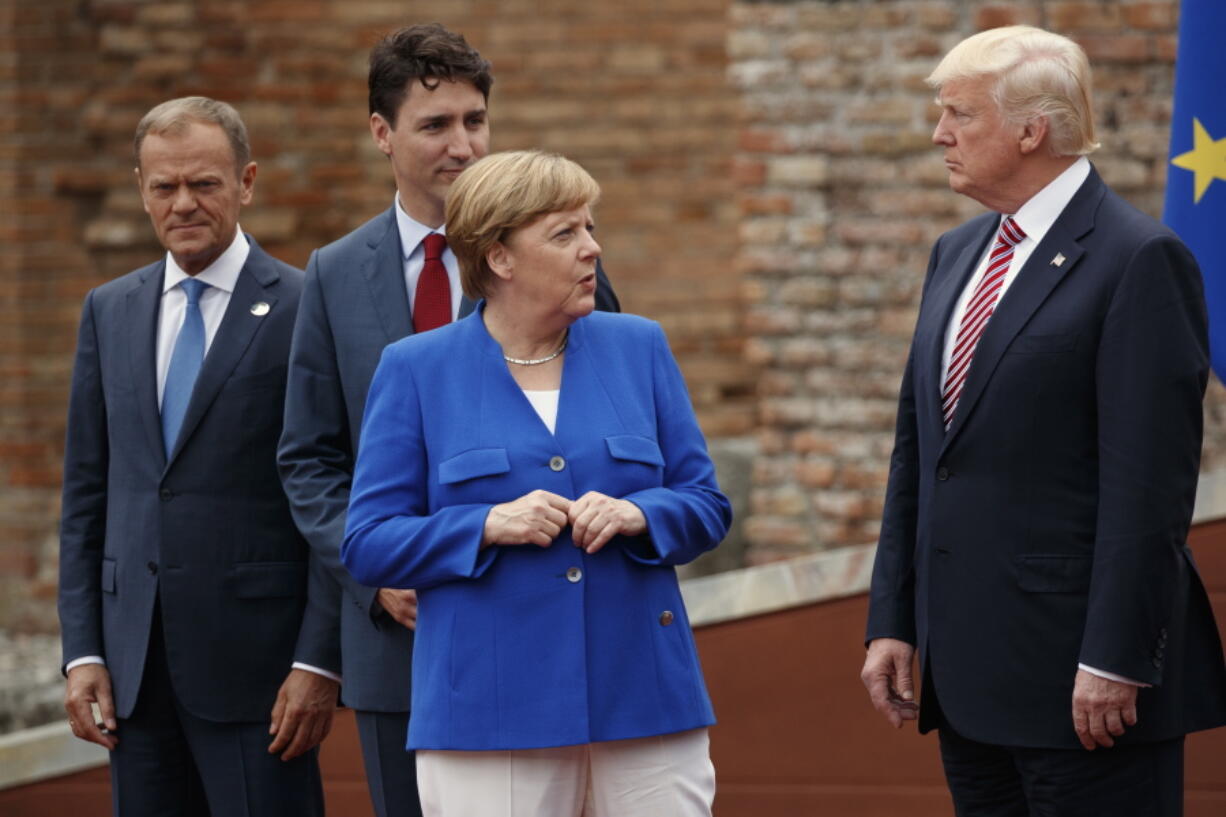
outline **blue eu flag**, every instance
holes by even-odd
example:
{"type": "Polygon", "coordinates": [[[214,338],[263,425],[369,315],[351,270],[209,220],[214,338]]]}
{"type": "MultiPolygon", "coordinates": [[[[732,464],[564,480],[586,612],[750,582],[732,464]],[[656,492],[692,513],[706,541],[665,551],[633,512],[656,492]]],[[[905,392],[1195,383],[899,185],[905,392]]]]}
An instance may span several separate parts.
{"type": "Polygon", "coordinates": [[[1164,214],[1164,221],[1175,230],[1194,253],[1202,270],[1210,322],[1210,344],[1212,364],[1219,378],[1226,381],[1226,94],[1222,91],[1226,72],[1226,3],[1221,0],[1182,0],[1175,79],[1175,93],[1164,214]]]}

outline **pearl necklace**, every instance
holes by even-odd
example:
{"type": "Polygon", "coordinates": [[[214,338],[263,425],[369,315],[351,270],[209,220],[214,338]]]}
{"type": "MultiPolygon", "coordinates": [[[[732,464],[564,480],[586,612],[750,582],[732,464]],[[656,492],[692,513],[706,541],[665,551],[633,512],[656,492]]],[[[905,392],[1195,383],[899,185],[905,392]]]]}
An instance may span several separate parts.
{"type": "Polygon", "coordinates": [[[569,333],[567,329],[567,333],[558,349],[552,353],[544,357],[536,359],[520,359],[508,356],[504,354],[503,357],[506,362],[518,365],[527,366],[531,366],[540,365],[551,361],[558,357],[567,347],[569,337],[569,333]]]}

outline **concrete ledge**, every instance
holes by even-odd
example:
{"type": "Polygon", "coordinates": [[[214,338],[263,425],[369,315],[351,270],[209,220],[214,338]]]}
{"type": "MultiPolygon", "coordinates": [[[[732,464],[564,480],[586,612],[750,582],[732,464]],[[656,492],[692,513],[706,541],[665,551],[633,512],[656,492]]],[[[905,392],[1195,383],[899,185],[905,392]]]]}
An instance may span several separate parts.
{"type": "Polygon", "coordinates": [[[90,768],[106,765],[109,761],[107,751],[100,746],[77,739],[73,736],[67,723],[53,723],[0,736],[0,789],[25,784],[90,768]]]}

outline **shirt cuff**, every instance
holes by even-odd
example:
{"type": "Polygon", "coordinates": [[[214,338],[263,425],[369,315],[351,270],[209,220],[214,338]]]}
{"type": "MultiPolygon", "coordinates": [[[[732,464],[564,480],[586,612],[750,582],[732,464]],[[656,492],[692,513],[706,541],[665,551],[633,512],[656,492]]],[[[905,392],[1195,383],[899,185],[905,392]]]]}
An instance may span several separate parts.
{"type": "Polygon", "coordinates": [[[88,664],[99,664],[105,666],[107,662],[100,656],[94,655],[90,655],[75,659],[67,663],[65,667],[65,674],[76,667],[88,664]]]}
{"type": "Polygon", "coordinates": [[[1128,678],[1120,675],[1102,670],[1079,663],[1078,665],[1079,669],[1101,678],[1138,687],[1147,688],[1153,685],[1147,683],[1128,678]]]}
{"type": "Polygon", "coordinates": [[[302,670],[323,676],[339,684],[342,683],[342,676],[338,674],[307,664],[300,662],[292,662],[292,668],[302,670]]]}

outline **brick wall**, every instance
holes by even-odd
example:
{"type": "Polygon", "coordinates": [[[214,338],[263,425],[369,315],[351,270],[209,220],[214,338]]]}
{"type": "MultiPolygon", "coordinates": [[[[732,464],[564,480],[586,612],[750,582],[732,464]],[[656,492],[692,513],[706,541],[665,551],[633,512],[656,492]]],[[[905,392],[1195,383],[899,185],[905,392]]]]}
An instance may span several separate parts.
{"type": "MultiPolygon", "coordinates": [[[[742,100],[734,174],[740,186],[739,263],[747,295],[747,359],[759,372],[758,450],[746,529],[751,561],[766,561],[810,549],[876,541],[899,387],[930,245],[942,232],[981,211],[979,204],[950,192],[939,152],[929,141],[938,111],[923,80],[950,46],[979,29],[1017,23],[1034,24],[1064,33],[1084,45],[1094,66],[1101,150],[1091,157],[1108,183],[1143,210],[1159,217],[1165,180],[1178,3],[1174,0],[1066,2],[903,0],[896,2],[733,2],[730,13],[729,79],[742,100]]],[[[1226,391],[1214,380],[1207,409],[1206,466],[1220,465],[1226,452],[1226,391]]]]}
{"type": "MultiPolygon", "coordinates": [[[[496,66],[491,111],[496,149],[539,146],[558,150],[586,164],[605,188],[597,215],[607,266],[627,309],[662,320],[687,376],[704,428],[713,439],[753,436],[758,446],[747,531],[754,561],[875,538],[896,392],[929,245],[940,232],[978,209],[947,190],[938,156],[928,143],[934,109],[921,80],[944,50],[977,28],[1022,20],[1064,30],[1087,46],[1096,65],[1105,149],[1095,158],[1109,183],[1151,213],[1161,209],[1176,13],[1175,2],[985,2],[966,0],[735,2],[731,0],[623,0],[617,3],[529,0],[60,0],[0,0],[0,339],[0,628],[54,629],[55,534],[65,405],[80,299],[88,288],[155,258],[158,251],[131,177],[130,135],[140,114],[164,98],[198,92],[236,103],[248,122],[260,167],[255,203],[242,222],[273,254],[302,265],[312,248],[339,236],[391,203],[390,173],[366,133],[365,58],[378,33],[408,22],[436,20],[463,32],[496,66]]],[[[1217,462],[1226,448],[1226,401],[1214,386],[1208,459],[1217,462]]]]}
{"type": "Polygon", "coordinates": [[[366,123],[366,56],[379,34],[403,24],[436,20],[463,33],[496,66],[491,111],[495,149],[537,146],[558,150],[583,163],[603,185],[604,198],[596,213],[607,267],[626,308],[664,322],[691,385],[704,427],[713,435],[742,435],[752,428],[754,409],[750,367],[742,361],[736,246],[736,189],[730,174],[736,102],[726,91],[726,0],[626,0],[616,3],[542,3],[535,0],[429,0],[409,4],[384,0],[159,0],[0,0],[0,204],[3,208],[0,307],[0,627],[30,630],[54,628],[55,539],[65,406],[80,302],[87,289],[156,258],[158,250],[132,178],[131,134],[141,114],[162,99],[198,92],[237,105],[250,128],[259,169],[255,205],[245,211],[242,225],[275,255],[302,266],[310,253],[390,205],[393,191],[387,160],[372,147],[366,123]]]}

